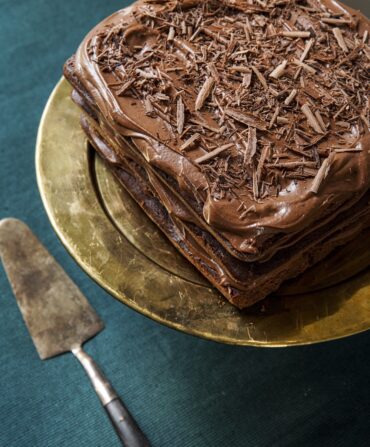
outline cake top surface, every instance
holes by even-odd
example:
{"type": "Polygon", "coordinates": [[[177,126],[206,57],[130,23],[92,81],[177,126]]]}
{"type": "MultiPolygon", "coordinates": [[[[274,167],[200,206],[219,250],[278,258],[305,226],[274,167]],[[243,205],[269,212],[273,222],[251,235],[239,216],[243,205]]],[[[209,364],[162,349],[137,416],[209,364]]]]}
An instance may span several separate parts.
{"type": "Polygon", "coordinates": [[[76,56],[78,74],[93,95],[102,113],[112,122],[116,132],[139,138],[137,143],[149,161],[175,177],[183,187],[197,191],[206,221],[217,228],[242,235],[266,228],[282,231],[294,231],[318,218],[322,205],[335,196],[338,203],[369,187],[369,70],[370,66],[369,21],[363,16],[332,0],[288,0],[150,1],[138,1],[131,7],[118,12],[100,24],[87,36],[76,56]]]}

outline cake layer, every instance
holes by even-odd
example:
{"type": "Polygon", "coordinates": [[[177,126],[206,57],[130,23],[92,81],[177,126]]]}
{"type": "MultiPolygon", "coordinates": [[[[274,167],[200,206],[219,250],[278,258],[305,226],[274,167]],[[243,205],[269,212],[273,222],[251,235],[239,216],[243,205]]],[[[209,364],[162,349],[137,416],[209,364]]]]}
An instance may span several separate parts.
{"type": "Polygon", "coordinates": [[[363,16],[333,1],[311,1],[267,2],[265,6],[251,2],[140,2],[115,14],[96,27],[86,38],[76,54],[74,74],[95,105],[105,135],[110,135],[120,146],[122,137],[130,137],[136,148],[152,167],[159,169],[171,179],[178,192],[203,221],[203,227],[217,239],[231,255],[246,260],[268,260],[287,245],[302,238],[325,219],[332,218],[354,204],[369,189],[368,76],[368,49],[365,32],[370,25],[363,16]]]}

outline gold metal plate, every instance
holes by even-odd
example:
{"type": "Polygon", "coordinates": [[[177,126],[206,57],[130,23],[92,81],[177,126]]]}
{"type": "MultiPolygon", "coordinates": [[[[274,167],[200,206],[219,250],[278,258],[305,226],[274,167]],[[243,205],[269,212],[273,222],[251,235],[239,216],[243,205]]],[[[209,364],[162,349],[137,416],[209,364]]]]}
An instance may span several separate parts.
{"type": "MultiPolygon", "coordinates": [[[[360,274],[338,285],[315,292],[302,294],[292,293],[302,284],[292,282],[285,292],[291,295],[269,297],[263,304],[242,312],[229,305],[189,263],[178,253],[120,186],[101,161],[88,147],[85,137],[79,125],[80,110],[70,100],[71,88],[63,78],[53,92],[46,107],[40,124],[36,154],[36,164],[38,184],[46,210],[53,226],[66,248],[84,270],[113,296],[130,307],[151,318],[172,328],[215,341],[238,345],[251,345],[265,347],[276,347],[309,344],[348,336],[370,328],[370,270],[360,274]]],[[[312,286],[316,279],[315,270],[307,275],[312,286]]]]}

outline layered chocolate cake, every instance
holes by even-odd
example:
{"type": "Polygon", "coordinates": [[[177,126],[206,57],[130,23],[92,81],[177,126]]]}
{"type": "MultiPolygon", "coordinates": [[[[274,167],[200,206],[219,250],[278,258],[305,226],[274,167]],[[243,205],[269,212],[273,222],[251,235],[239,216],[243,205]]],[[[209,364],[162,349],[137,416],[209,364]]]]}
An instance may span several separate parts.
{"type": "Polygon", "coordinates": [[[74,88],[72,98],[83,110],[81,123],[91,144],[106,162],[127,191],[189,261],[232,303],[240,308],[252,305],[278,288],[283,281],[295,277],[370,226],[370,170],[369,97],[370,75],[369,20],[335,0],[193,0],[159,1],[141,0],[106,19],[89,33],[74,56],[65,65],[65,75],[74,88]]]}

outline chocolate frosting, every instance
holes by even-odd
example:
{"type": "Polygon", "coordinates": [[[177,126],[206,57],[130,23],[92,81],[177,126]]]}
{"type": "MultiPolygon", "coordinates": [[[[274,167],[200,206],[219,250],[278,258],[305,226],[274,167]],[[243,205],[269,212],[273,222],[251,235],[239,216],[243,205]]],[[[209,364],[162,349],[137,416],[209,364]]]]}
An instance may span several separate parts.
{"type": "Polygon", "coordinates": [[[112,148],[108,146],[95,122],[83,115],[81,122],[90,142],[109,164],[119,180],[150,217],[164,232],[175,246],[234,304],[241,308],[248,306],[263,298],[277,288],[288,277],[293,277],[324,257],[335,247],[346,243],[354,238],[370,224],[370,213],[368,207],[369,193],[348,211],[341,214],[334,224],[330,223],[324,228],[317,231],[310,237],[295,246],[295,251],[282,252],[273,260],[263,263],[255,263],[243,262],[229,256],[212,238],[209,234],[187,223],[187,213],[173,195],[164,188],[158,186],[159,179],[151,174],[130,147],[125,147],[125,159],[118,159],[112,156],[112,148]],[[179,218],[167,214],[164,208],[176,210],[179,218]],[[130,182],[125,181],[126,173],[130,172],[131,178],[130,182]],[[157,199],[158,189],[162,193],[157,199]]]}
{"type": "MultiPolygon", "coordinates": [[[[176,181],[178,193],[195,197],[208,230],[225,242],[225,247],[233,253],[246,254],[260,260],[267,260],[275,253],[352,206],[369,188],[370,152],[368,78],[364,80],[364,73],[369,67],[370,50],[365,39],[370,28],[369,22],[364,16],[333,0],[298,2],[292,7],[293,2],[277,1],[274,11],[255,2],[225,0],[216,2],[174,1],[167,2],[141,1],[110,16],[89,33],[77,51],[75,60],[77,77],[97,105],[101,125],[117,148],[124,137],[129,138],[148,163],[176,181]],[[263,72],[255,66],[262,56],[253,46],[243,64],[236,59],[212,62],[211,51],[219,51],[217,45],[223,45],[230,54],[243,51],[243,44],[237,44],[240,33],[232,33],[243,21],[245,35],[256,32],[249,39],[273,41],[275,35],[284,45],[278,48],[280,53],[263,72]],[[272,103],[271,112],[248,111],[239,97],[240,107],[233,103],[219,107],[215,104],[231,92],[238,96],[241,84],[252,84],[245,89],[246,100],[251,101],[257,93],[267,103],[272,103]],[[338,92],[329,81],[334,67],[359,89],[359,96],[351,97],[343,91],[349,101],[343,102],[335,96],[338,92]],[[308,34],[312,40],[312,55],[297,65],[291,61],[301,58],[309,39],[289,36],[294,31],[308,34]],[[323,124],[315,114],[311,122],[305,104],[312,112],[320,101],[319,111],[328,108],[323,124]],[[288,61],[283,75],[277,79],[270,76],[281,61],[288,61]],[[202,13],[203,17],[198,26],[187,29],[186,21],[202,13]],[[256,135],[255,155],[245,162],[248,145],[253,148],[253,131],[256,135]],[[324,45],[324,35],[331,52],[316,54],[315,45],[324,45]],[[224,95],[215,78],[225,76],[224,70],[228,75],[224,95]],[[294,106],[284,105],[293,88],[297,90],[294,106]],[[198,133],[199,137],[191,148],[182,149],[190,138],[198,133]],[[286,138],[297,115],[295,139],[286,138]],[[127,64],[136,61],[138,67],[130,78],[127,64]],[[204,163],[198,160],[216,150],[221,151],[204,163]],[[151,58],[159,45],[161,55],[154,65],[151,58]],[[197,53],[204,43],[212,47],[207,54],[197,53]],[[211,77],[213,91],[207,92],[207,80],[211,77]],[[168,81],[166,91],[160,87],[163,79],[168,81]],[[360,90],[359,78],[365,83],[360,90]],[[186,38],[181,34],[185,25],[186,38]],[[175,30],[175,37],[171,36],[171,29],[175,30]]],[[[161,182],[152,174],[150,181],[170,212],[179,219],[190,222],[197,218],[194,210],[185,210],[169,199],[161,182]]]]}

